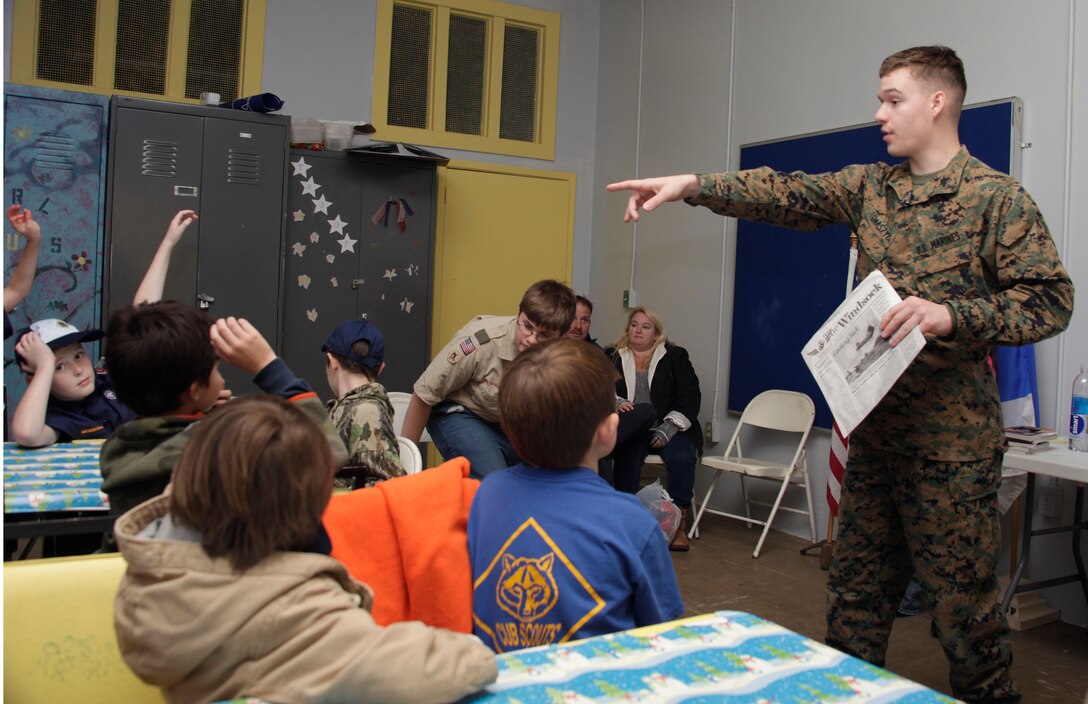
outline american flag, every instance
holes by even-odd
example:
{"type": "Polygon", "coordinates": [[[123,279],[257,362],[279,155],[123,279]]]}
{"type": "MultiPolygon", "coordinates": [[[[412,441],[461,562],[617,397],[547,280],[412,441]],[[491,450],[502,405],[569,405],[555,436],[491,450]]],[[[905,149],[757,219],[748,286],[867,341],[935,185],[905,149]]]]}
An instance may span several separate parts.
{"type": "MultiPolygon", "coordinates": [[[[847,462],[849,441],[847,436],[843,436],[836,422],[833,422],[830,447],[829,466],[826,494],[831,518],[839,515],[839,504],[844,471],[847,462]]],[[[849,256],[848,272],[846,288],[846,296],[848,297],[855,284],[856,267],[858,254],[856,233],[851,233],[851,248],[849,256]]],[[[827,539],[831,540],[831,525],[830,518],[827,539]]]]}
{"type": "Polygon", "coordinates": [[[827,477],[826,496],[831,516],[838,516],[842,482],[847,459],[849,442],[848,436],[844,437],[840,431],[837,423],[833,423],[830,447],[829,466],[830,470],[827,477]]]}

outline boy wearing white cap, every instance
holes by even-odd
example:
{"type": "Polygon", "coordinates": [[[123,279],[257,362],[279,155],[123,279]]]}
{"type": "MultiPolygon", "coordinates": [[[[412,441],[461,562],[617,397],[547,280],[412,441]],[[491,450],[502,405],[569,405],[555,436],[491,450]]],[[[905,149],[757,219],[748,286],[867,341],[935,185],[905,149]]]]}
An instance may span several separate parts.
{"type": "Polygon", "coordinates": [[[322,346],[326,359],[327,382],[337,398],[329,402],[328,409],[331,418],[347,448],[349,456],[348,467],[356,471],[354,488],[368,487],[386,479],[406,474],[400,462],[398,445],[392,422],[394,412],[385,389],[376,379],[384,367],[384,337],[376,326],[365,320],[348,320],[337,326],[322,346]]]}
{"type": "Polygon", "coordinates": [[[97,340],[104,336],[101,330],[82,331],[63,320],[47,319],[35,322],[21,336],[15,347],[16,361],[27,376],[28,386],[13,415],[11,426],[13,439],[22,446],[37,447],[71,440],[109,437],[118,426],[135,417],[133,412],[118,400],[105,373],[95,370],[81,343],[97,340]]]}

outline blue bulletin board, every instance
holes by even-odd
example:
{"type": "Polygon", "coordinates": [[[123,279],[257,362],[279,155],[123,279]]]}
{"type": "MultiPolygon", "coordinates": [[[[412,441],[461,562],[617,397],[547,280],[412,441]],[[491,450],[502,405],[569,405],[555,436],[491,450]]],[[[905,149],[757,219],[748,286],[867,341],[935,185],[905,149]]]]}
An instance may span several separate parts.
{"type": "MultiPolygon", "coordinates": [[[[816,426],[830,428],[834,419],[800,353],[804,344],[844,298],[849,252],[849,229],[838,224],[811,234],[747,221],[738,222],[728,402],[729,410],[740,412],[754,396],[768,389],[794,390],[808,394],[816,404],[816,426]]],[[[873,123],[740,147],[740,169],[768,166],[780,171],[830,172],[854,163],[890,162],[877,124],[873,123]]],[[[972,155],[996,169],[1018,177],[1023,102],[1015,97],[965,107],[960,120],[960,138],[972,155]]]]}

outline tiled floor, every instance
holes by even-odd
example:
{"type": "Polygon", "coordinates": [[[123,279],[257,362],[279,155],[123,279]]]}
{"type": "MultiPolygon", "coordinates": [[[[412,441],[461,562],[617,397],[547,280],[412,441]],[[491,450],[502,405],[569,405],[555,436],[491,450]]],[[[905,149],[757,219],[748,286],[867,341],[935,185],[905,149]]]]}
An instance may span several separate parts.
{"type": "MultiPolygon", "coordinates": [[[[799,551],[807,541],[772,530],[757,560],[750,557],[758,536],[758,528],[748,529],[739,521],[707,516],[701,524],[702,538],[693,541],[690,553],[671,553],[689,616],[724,609],[735,609],[753,613],[822,642],[824,633],[824,593],[827,573],[819,568],[818,550],[805,557],[799,551]]],[[[1021,632],[1013,631],[1014,675],[1026,704],[1082,704],[1088,691],[1088,632],[1060,621],[1021,632]]],[[[937,642],[930,634],[930,619],[924,615],[897,619],[887,657],[887,669],[949,695],[947,662],[937,642]]]]}

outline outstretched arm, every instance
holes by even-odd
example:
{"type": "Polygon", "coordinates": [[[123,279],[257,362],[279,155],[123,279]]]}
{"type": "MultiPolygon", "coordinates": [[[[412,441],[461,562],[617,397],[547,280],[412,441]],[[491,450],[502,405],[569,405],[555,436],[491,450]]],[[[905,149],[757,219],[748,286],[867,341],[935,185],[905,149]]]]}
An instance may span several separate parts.
{"type": "Polygon", "coordinates": [[[176,213],[171,222],[134,297],[133,305],[160,301],[162,297],[166,278],[173,250],[182,235],[192,222],[198,218],[194,210],[181,210],[176,213]]]}
{"type": "Polygon", "coordinates": [[[33,218],[31,211],[19,205],[11,205],[7,211],[7,217],[13,229],[26,240],[22,256],[15,268],[10,279],[4,287],[4,310],[9,313],[28,295],[35,276],[40,246],[41,229],[39,225],[33,218]]]}
{"type": "Polygon", "coordinates": [[[661,204],[695,196],[699,194],[699,183],[695,173],[679,175],[622,181],[607,185],[607,191],[632,190],[624,216],[624,222],[638,221],[640,208],[649,213],[661,204]]]}

